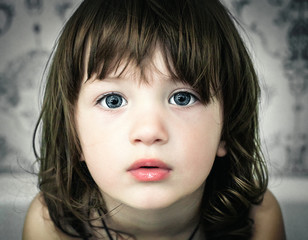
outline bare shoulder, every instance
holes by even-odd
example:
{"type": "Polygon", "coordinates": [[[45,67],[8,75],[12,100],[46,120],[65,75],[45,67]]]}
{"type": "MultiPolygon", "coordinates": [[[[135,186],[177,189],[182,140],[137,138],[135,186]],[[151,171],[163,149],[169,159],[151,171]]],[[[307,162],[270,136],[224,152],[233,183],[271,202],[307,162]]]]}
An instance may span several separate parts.
{"type": "Polygon", "coordinates": [[[253,240],[260,240],[264,239],[273,240],[286,240],[285,233],[283,219],[280,207],[278,202],[274,195],[268,190],[267,190],[264,196],[263,202],[259,205],[254,206],[251,212],[251,216],[254,221],[254,229],[253,240]]]}
{"type": "Polygon", "coordinates": [[[48,210],[44,202],[42,195],[38,194],[32,201],[28,210],[24,224],[22,240],[33,240],[37,239],[54,240],[61,239],[65,240],[69,238],[58,230],[55,227],[49,216],[48,210]]]}

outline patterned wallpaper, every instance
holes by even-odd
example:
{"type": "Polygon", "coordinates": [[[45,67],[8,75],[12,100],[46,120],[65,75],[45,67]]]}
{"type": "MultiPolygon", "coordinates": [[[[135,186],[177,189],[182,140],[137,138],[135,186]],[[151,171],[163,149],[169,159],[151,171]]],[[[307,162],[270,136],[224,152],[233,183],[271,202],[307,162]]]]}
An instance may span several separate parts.
{"type": "MultiPolygon", "coordinates": [[[[240,22],[244,30],[241,30],[249,48],[259,74],[263,92],[261,106],[261,124],[265,155],[269,163],[271,173],[277,175],[300,176],[308,176],[308,155],[307,151],[308,139],[308,32],[308,0],[222,0],[240,22]]],[[[32,150],[32,135],[40,104],[42,85],[40,84],[44,69],[55,40],[64,22],[81,0],[0,0],[0,157],[0,172],[20,172],[31,165],[35,159],[32,150]]]]}
{"type": "Polygon", "coordinates": [[[261,124],[266,156],[269,160],[270,168],[271,172],[275,174],[281,174],[293,176],[308,176],[308,156],[307,152],[308,138],[308,40],[308,0],[237,0],[229,1],[225,0],[225,2],[242,23],[249,36],[247,40],[255,61],[259,74],[263,89],[263,94],[261,110],[261,124]]]}
{"type": "Polygon", "coordinates": [[[45,66],[50,54],[54,43],[62,26],[67,18],[72,12],[74,8],[80,1],[67,0],[55,0],[51,1],[35,0],[0,0],[0,50],[1,54],[0,63],[0,154],[0,172],[23,172],[25,167],[27,170],[34,161],[34,155],[32,149],[32,136],[40,107],[40,100],[42,96],[42,80],[45,66]]]}

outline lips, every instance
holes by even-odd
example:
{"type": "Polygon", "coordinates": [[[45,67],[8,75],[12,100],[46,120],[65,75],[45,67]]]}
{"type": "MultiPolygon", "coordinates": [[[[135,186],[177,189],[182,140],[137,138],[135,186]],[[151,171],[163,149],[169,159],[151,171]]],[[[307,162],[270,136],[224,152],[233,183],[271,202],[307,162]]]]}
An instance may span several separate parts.
{"type": "Polygon", "coordinates": [[[138,181],[144,182],[148,182],[161,181],[167,178],[170,174],[171,169],[168,165],[161,161],[156,159],[140,159],[142,160],[138,160],[131,165],[127,171],[138,181]]]}

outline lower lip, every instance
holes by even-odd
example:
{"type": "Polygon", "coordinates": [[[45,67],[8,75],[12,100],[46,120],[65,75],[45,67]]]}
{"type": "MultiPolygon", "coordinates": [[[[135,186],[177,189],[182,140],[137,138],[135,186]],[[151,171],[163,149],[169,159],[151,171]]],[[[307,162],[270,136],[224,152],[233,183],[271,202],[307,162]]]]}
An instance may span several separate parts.
{"type": "Polygon", "coordinates": [[[135,179],[139,180],[137,181],[148,182],[161,181],[165,179],[169,176],[170,171],[169,169],[157,168],[139,168],[137,169],[131,170],[129,171],[135,179]]]}

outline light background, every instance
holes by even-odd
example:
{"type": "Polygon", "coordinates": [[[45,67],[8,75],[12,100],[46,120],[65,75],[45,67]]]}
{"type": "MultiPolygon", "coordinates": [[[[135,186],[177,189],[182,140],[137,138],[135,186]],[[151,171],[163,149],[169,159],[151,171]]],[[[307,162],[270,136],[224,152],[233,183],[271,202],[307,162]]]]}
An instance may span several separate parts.
{"type": "MultiPolygon", "coordinates": [[[[270,187],[277,197],[281,204],[284,216],[288,239],[304,239],[308,237],[308,155],[307,151],[308,135],[308,8],[308,0],[223,0],[226,5],[239,21],[243,27],[242,33],[253,58],[262,86],[262,96],[260,118],[264,152],[268,162],[271,176],[270,187]]],[[[81,0],[0,0],[0,184],[0,239],[20,239],[22,224],[27,205],[36,192],[35,179],[25,172],[24,168],[29,168],[34,161],[34,157],[32,149],[32,135],[40,106],[41,92],[41,81],[44,68],[55,41],[65,21],[81,0]]]]}

